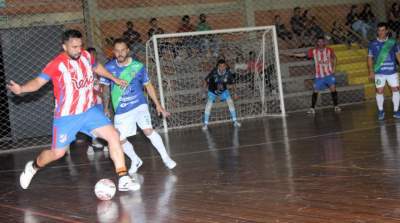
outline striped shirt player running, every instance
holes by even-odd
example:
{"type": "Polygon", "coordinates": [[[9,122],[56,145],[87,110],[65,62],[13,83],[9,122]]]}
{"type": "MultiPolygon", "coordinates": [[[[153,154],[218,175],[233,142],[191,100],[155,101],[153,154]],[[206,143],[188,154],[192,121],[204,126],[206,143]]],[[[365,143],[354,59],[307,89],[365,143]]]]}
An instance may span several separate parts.
{"type": "Polygon", "coordinates": [[[396,118],[400,118],[399,105],[399,79],[398,77],[396,60],[400,63],[400,49],[395,39],[388,38],[388,25],[385,23],[379,23],[377,27],[377,39],[373,40],[369,43],[368,52],[368,60],[367,60],[369,72],[369,78],[375,82],[376,90],[376,98],[378,109],[378,120],[383,120],[385,114],[383,109],[384,99],[384,88],[387,81],[392,91],[392,96],[394,115],[392,115],[396,118]]]}
{"type": "Polygon", "coordinates": [[[43,86],[51,80],[53,84],[55,100],[55,106],[53,128],[52,146],[50,150],[43,150],[35,160],[27,162],[24,170],[20,176],[20,184],[23,189],[27,189],[33,177],[37,171],[50,163],[63,157],[71,142],[75,140],[76,135],[79,131],[91,136],[96,136],[104,139],[109,143],[110,154],[115,166],[119,181],[118,186],[119,191],[132,191],[140,189],[140,184],[136,183],[128,174],[125,164],[124,155],[119,141],[119,137],[118,133],[109,120],[99,108],[95,104],[95,97],[93,89],[94,77],[94,72],[102,76],[109,78],[121,86],[126,86],[126,82],[120,79],[114,77],[100,64],[96,64],[94,60],[87,51],[82,49],[82,34],[76,30],[66,30],[62,36],[62,46],[64,51],[50,61],[39,76],[22,85],[20,85],[12,81],[7,85],[8,89],[17,95],[25,93],[37,91],[43,86]]]}
{"type": "Polygon", "coordinates": [[[339,112],[342,110],[338,105],[338,94],[336,90],[336,79],[334,75],[336,66],[336,57],[333,49],[326,46],[326,42],[325,38],[321,36],[317,38],[316,47],[309,49],[308,53],[282,54],[285,55],[301,58],[313,59],[315,64],[315,76],[313,86],[313,90],[311,107],[307,113],[311,114],[315,114],[315,106],[318,98],[319,92],[324,90],[328,88],[330,90],[335,112],[339,112]]]}

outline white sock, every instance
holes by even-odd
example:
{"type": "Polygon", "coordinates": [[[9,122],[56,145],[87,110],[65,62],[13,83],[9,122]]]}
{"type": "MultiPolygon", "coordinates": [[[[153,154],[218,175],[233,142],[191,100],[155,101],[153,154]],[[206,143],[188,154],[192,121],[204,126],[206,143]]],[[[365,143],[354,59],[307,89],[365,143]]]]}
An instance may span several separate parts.
{"type": "Polygon", "coordinates": [[[135,163],[140,160],[141,162],[141,160],[137,155],[134,150],[134,148],[132,144],[128,141],[126,141],[122,146],[125,154],[131,159],[132,163],[135,163]]]}
{"type": "Polygon", "coordinates": [[[153,146],[156,148],[160,155],[163,161],[167,163],[168,162],[173,160],[169,157],[169,156],[167,152],[161,137],[156,131],[154,131],[149,135],[147,136],[150,140],[153,146]]]}
{"type": "Polygon", "coordinates": [[[376,98],[378,109],[381,111],[383,111],[384,97],[384,95],[382,94],[376,94],[376,98]]]}
{"type": "Polygon", "coordinates": [[[392,92],[392,98],[394,110],[396,112],[398,111],[400,100],[400,95],[398,91],[394,92],[392,92]]]}

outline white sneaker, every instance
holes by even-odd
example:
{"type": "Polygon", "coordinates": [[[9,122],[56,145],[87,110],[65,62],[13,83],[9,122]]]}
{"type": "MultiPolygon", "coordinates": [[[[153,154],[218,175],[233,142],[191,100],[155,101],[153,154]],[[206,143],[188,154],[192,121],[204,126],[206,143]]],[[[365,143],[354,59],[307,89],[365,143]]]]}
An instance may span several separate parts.
{"type": "Polygon", "coordinates": [[[241,127],[241,123],[240,123],[237,121],[234,122],[234,127],[238,127],[237,128],[241,127]]]}
{"type": "Polygon", "coordinates": [[[103,151],[108,152],[109,150],[108,146],[104,146],[103,149],[103,151]]]}
{"type": "Polygon", "coordinates": [[[208,130],[208,125],[206,124],[204,124],[202,128],[203,132],[204,131],[208,130]]]}
{"type": "Polygon", "coordinates": [[[339,106],[335,106],[334,109],[335,112],[341,112],[342,110],[339,106]]]}
{"type": "Polygon", "coordinates": [[[307,112],[307,114],[315,114],[315,109],[314,108],[310,108],[307,112]]]}
{"type": "Polygon", "coordinates": [[[92,145],[89,145],[87,151],[87,155],[93,155],[94,153],[94,149],[92,145]]]}
{"type": "Polygon", "coordinates": [[[118,190],[121,191],[136,191],[140,189],[140,184],[134,181],[131,177],[126,175],[119,178],[118,186],[118,190]]]}
{"type": "Polygon", "coordinates": [[[167,168],[172,169],[176,167],[177,165],[177,163],[170,158],[166,158],[168,159],[163,160],[164,163],[167,168]]]}
{"type": "Polygon", "coordinates": [[[20,178],[20,184],[23,189],[27,189],[33,177],[36,173],[37,171],[33,166],[33,161],[30,161],[26,163],[24,171],[21,173],[20,178]]]}
{"type": "Polygon", "coordinates": [[[135,174],[140,167],[142,166],[143,162],[140,158],[134,162],[131,163],[131,166],[128,172],[131,175],[135,174]]]}

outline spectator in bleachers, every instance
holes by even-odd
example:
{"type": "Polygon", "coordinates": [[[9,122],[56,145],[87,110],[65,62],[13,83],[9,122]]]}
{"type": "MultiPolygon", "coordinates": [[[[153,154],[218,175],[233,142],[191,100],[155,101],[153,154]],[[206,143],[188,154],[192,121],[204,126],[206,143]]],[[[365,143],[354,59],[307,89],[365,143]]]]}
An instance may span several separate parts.
{"type": "Polygon", "coordinates": [[[293,15],[291,18],[290,22],[292,30],[292,32],[296,35],[296,39],[299,44],[300,44],[299,48],[305,47],[304,46],[304,30],[305,26],[304,25],[303,18],[300,13],[301,13],[301,8],[299,7],[295,7],[293,11],[293,15]]]}
{"type": "Polygon", "coordinates": [[[137,53],[143,53],[145,50],[145,48],[143,44],[142,45],[142,41],[140,33],[135,30],[134,31],[134,26],[132,22],[130,21],[129,20],[126,24],[127,30],[123,32],[123,38],[128,42],[129,46],[130,49],[133,55],[131,55],[135,58],[137,53]]]}
{"type": "MultiPolygon", "coordinates": [[[[162,57],[169,49],[173,54],[174,58],[177,56],[175,48],[170,42],[165,41],[165,39],[158,39],[159,50],[159,56],[162,57]]],[[[160,34],[164,34],[165,32],[162,28],[158,26],[158,20],[155,18],[151,18],[149,22],[150,26],[150,27],[147,33],[148,34],[148,38],[151,39],[153,35],[160,34]]]]}
{"type": "MultiPolygon", "coordinates": [[[[211,48],[211,50],[213,55],[216,57],[218,56],[219,46],[218,42],[218,38],[214,35],[207,35],[205,36],[200,36],[198,40],[199,42],[199,48],[201,53],[203,50],[207,50],[207,54],[211,48]]],[[[202,13],[199,17],[199,21],[196,28],[196,31],[208,31],[212,29],[212,28],[207,21],[206,15],[202,13]]]]}
{"type": "Polygon", "coordinates": [[[332,25],[331,33],[330,34],[332,41],[333,44],[338,44],[345,43],[350,45],[352,41],[351,40],[350,36],[348,34],[345,30],[342,24],[341,24],[336,20],[335,20],[332,25]]]}
{"type": "Polygon", "coordinates": [[[178,32],[191,32],[195,30],[193,25],[191,24],[189,15],[184,15],[181,19],[181,24],[177,31],[178,32]]]}
{"type": "Polygon", "coordinates": [[[274,23],[276,28],[277,36],[283,40],[285,41],[292,40],[293,36],[291,32],[284,26],[286,25],[282,23],[280,15],[275,15],[274,19],[274,23]]]}
{"type": "Polygon", "coordinates": [[[158,20],[155,18],[151,18],[149,22],[150,26],[150,29],[148,31],[148,38],[150,39],[153,35],[158,34],[163,34],[165,33],[163,29],[158,26],[158,20]]]}
{"type": "Polygon", "coordinates": [[[346,19],[347,20],[346,25],[347,25],[353,30],[356,32],[361,34],[363,38],[367,40],[368,38],[368,34],[371,29],[371,27],[366,23],[362,20],[357,12],[357,5],[352,5],[349,13],[347,14],[346,19]]]}
{"type": "Polygon", "coordinates": [[[392,4],[391,7],[389,14],[389,23],[388,23],[391,30],[395,32],[397,37],[399,37],[400,29],[400,9],[399,4],[395,2],[395,3],[392,4]]]}
{"type": "MultiPolygon", "coordinates": [[[[195,41],[193,37],[187,36],[188,37],[183,37],[181,42],[177,43],[180,49],[185,49],[188,57],[191,57],[192,55],[192,47],[193,49],[196,45],[195,41]]],[[[181,24],[177,31],[178,33],[181,32],[191,32],[195,31],[195,29],[193,25],[191,24],[189,15],[184,15],[181,19],[181,24]]]]}
{"type": "Polygon", "coordinates": [[[313,46],[313,44],[316,40],[318,36],[324,36],[325,34],[321,27],[318,24],[315,16],[310,17],[312,18],[307,18],[305,21],[305,29],[304,33],[306,46],[313,46]]]}
{"type": "Polygon", "coordinates": [[[374,28],[376,27],[376,17],[372,11],[371,12],[371,8],[370,4],[366,3],[364,6],[363,10],[360,14],[360,18],[371,27],[374,28]]]}

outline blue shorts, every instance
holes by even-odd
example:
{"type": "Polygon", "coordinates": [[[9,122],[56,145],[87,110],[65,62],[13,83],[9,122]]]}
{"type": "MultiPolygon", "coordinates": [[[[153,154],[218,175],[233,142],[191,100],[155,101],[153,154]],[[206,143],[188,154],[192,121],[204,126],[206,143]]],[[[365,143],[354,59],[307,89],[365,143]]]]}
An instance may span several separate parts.
{"type": "Polygon", "coordinates": [[[317,91],[321,91],[326,89],[336,84],[336,79],[334,75],[330,75],[320,78],[315,78],[314,81],[314,90],[317,91]]]}
{"type": "Polygon", "coordinates": [[[104,126],[111,125],[111,121],[108,119],[100,108],[100,106],[96,105],[87,111],[80,114],[60,117],[54,119],[53,124],[53,130],[52,149],[58,149],[67,147],[68,145],[76,139],[76,133],[81,132],[93,137],[92,131],[96,129],[104,126]]]}
{"type": "Polygon", "coordinates": [[[213,101],[211,102],[215,102],[216,98],[219,97],[221,101],[225,101],[231,97],[230,94],[229,90],[226,90],[224,91],[220,94],[219,95],[212,93],[214,92],[208,91],[208,100],[213,101]]]}

